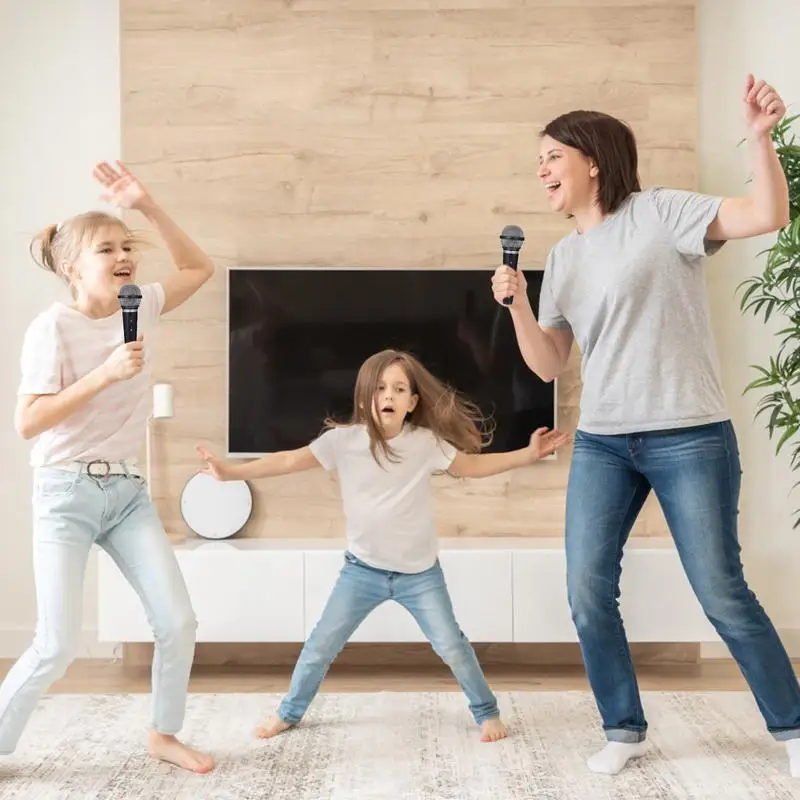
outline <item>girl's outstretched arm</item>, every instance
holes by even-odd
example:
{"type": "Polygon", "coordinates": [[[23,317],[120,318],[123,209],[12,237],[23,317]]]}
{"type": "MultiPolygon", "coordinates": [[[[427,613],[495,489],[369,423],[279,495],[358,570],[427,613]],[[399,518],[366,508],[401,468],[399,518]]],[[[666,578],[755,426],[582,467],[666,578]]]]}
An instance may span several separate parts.
{"type": "Polygon", "coordinates": [[[455,476],[477,478],[486,477],[531,464],[552,453],[571,440],[568,435],[558,430],[550,430],[541,427],[533,433],[528,446],[517,450],[501,453],[473,454],[458,452],[450,465],[449,472],[455,476]]]}
{"type": "Polygon", "coordinates": [[[218,458],[207,447],[197,446],[197,452],[201,460],[205,462],[205,466],[201,471],[209,474],[221,481],[234,480],[248,480],[283,475],[306,470],[321,466],[308,446],[293,450],[270,453],[258,459],[244,463],[236,463],[218,458]]]}

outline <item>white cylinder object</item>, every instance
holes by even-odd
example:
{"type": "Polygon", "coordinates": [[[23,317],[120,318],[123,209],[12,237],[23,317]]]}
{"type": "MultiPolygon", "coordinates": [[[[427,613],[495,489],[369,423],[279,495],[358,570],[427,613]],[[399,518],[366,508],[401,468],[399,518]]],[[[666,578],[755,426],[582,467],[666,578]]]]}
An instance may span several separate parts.
{"type": "Polygon", "coordinates": [[[153,418],[172,418],[174,415],[174,401],[173,388],[171,384],[163,383],[158,383],[153,386],[153,405],[152,414],[153,418]]]}

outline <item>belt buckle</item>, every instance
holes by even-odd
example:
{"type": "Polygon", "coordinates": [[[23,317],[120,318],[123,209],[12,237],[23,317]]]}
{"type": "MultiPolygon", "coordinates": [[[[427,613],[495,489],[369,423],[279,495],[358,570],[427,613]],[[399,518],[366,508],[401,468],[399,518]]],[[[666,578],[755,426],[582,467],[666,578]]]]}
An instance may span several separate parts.
{"type": "Polygon", "coordinates": [[[87,463],[87,474],[96,480],[100,479],[104,479],[108,477],[110,473],[111,465],[107,460],[97,459],[87,463]],[[92,470],[92,466],[98,465],[104,469],[104,471],[96,475],[92,470]]]}

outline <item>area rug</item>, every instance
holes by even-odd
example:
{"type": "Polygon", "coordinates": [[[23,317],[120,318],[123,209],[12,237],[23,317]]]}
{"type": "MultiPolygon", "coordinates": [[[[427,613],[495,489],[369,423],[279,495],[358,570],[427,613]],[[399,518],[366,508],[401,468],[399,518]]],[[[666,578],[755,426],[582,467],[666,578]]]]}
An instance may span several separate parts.
{"type": "Polygon", "coordinates": [[[657,800],[766,798],[778,800],[800,797],[800,782],[790,779],[784,748],[769,737],[749,693],[645,693],[644,700],[650,724],[650,753],[617,777],[595,776],[586,769],[585,758],[604,743],[593,700],[586,692],[511,692],[498,694],[502,713],[513,735],[495,744],[481,744],[461,693],[321,694],[302,725],[267,742],[253,739],[252,728],[277,705],[277,694],[192,694],[183,736],[195,746],[214,752],[218,768],[207,776],[190,775],[148,759],[141,746],[149,711],[148,695],[55,695],[44,699],[15,755],[0,759],[0,797],[30,800],[168,800],[454,800],[563,800],[657,800]]]}

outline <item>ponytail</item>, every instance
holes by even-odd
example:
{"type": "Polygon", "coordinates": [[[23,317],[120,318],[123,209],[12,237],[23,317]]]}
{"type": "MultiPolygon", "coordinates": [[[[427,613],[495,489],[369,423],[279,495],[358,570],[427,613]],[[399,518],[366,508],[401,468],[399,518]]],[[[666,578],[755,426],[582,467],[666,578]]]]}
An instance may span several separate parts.
{"type": "Polygon", "coordinates": [[[56,224],[50,224],[43,229],[32,241],[30,245],[30,253],[37,265],[44,269],[52,272],[60,277],[65,278],[55,257],[55,250],[54,243],[60,231],[60,226],[56,224]]]}

